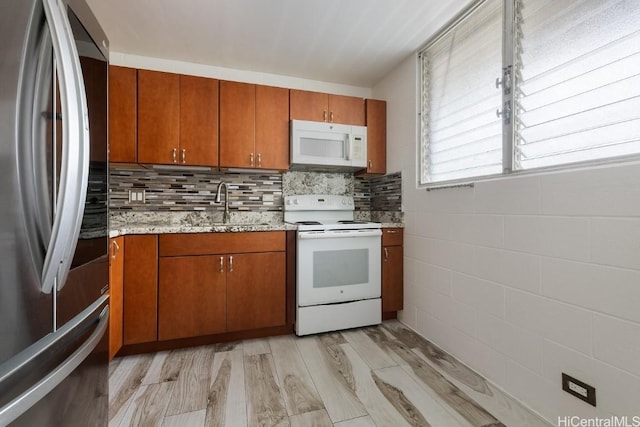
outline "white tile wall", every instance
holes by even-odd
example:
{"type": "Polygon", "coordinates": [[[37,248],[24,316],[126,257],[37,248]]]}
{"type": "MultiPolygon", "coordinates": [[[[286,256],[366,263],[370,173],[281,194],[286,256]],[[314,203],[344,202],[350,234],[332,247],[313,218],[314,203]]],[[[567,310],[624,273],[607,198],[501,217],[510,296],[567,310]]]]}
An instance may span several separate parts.
{"type": "Polygon", "coordinates": [[[496,180],[476,183],[473,194],[474,204],[474,212],[479,213],[488,213],[504,215],[507,214],[538,214],[540,211],[540,191],[539,180],[531,177],[522,177],[508,180],[496,180]]]}
{"type": "Polygon", "coordinates": [[[583,307],[635,321],[640,323],[640,271],[636,270],[623,269],[587,263],[569,261],[553,258],[542,258],[542,291],[545,296],[583,307]]]}
{"type": "Polygon", "coordinates": [[[476,318],[476,335],[479,340],[533,371],[538,373],[542,373],[542,346],[543,338],[538,334],[530,332],[513,324],[493,316],[478,312],[476,318]]]}
{"type": "Polygon", "coordinates": [[[424,300],[417,303],[420,308],[424,309],[427,313],[456,328],[472,336],[474,334],[475,326],[474,309],[467,305],[459,302],[449,296],[444,295],[438,292],[431,291],[427,289],[423,296],[424,300]]]}
{"type": "Polygon", "coordinates": [[[594,317],[594,356],[598,359],[639,376],[640,376],[640,324],[622,320],[608,316],[596,314],[594,317]]]}
{"type": "Polygon", "coordinates": [[[542,414],[555,425],[559,415],[597,416],[640,414],[640,162],[612,165],[477,182],[473,188],[442,189],[428,192],[416,189],[417,87],[416,58],[410,57],[373,90],[374,97],[388,100],[388,154],[391,170],[403,171],[403,202],[407,221],[405,231],[405,258],[416,261],[400,319],[542,414]],[[598,406],[594,408],[561,390],[560,372],[567,372],[596,387],[598,406]],[[461,311],[473,312],[473,328],[468,318],[461,311]]]}
{"type": "Polygon", "coordinates": [[[451,295],[451,270],[446,269],[424,262],[416,262],[416,272],[415,277],[416,283],[418,283],[422,286],[445,295],[451,295]]]}
{"type": "Polygon", "coordinates": [[[573,348],[586,354],[591,354],[592,344],[592,315],[589,311],[547,298],[509,289],[506,289],[506,320],[516,325],[573,348]]]}
{"type": "Polygon", "coordinates": [[[481,311],[503,318],[505,314],[505,291],[504,287],[495,283],[464,274],[454,272],[452,278],[452,293],[454,298],[459,301],[476,308],[481,311]]]}
{"type": "Polygon", "coordinates": [[[637,167],[633,165],[621,165],[616,167],[603,167],[581,170],[570,173],[555,173],[540,176],[541,200],[541,213],[549,215],[574,216],[599,216],[614,217],[618,216],[631,217],[640,215],[640,207],[637,202],[640,198],[640,178],[637,167]]]}
{"type": "Polygon", "coordinates": [[[563,217],[528,216],[507,216],[505,220],[505,247],[512,250],[542,255],[585,261],[589,260],[589,222],[586,218],[563,217]]]}
{"type": "Polygon", "coordinates": [[[539,256],[505,250],[496,249],[477,246],[474,249],[472,274],[483,279],[495,282],[511,287],[520,289],[534,293],[541,293],[541,262],[539,256]]]}
{"type": "Polygon", "coordinates": [[[468,214],[464,215],[448,215],[452,224],[452,240],[481,246],[485,246],[499,248],[503,246],[504,240],[504,216],[492,215],[485,215],[468,214]]]}
{"type": "Polygon", "coordinates": [[[628,219],[606,219],[596,218],[591,220],[591,260],[596,263],[636,269],[640,269],[640,218],[628,219]]]}

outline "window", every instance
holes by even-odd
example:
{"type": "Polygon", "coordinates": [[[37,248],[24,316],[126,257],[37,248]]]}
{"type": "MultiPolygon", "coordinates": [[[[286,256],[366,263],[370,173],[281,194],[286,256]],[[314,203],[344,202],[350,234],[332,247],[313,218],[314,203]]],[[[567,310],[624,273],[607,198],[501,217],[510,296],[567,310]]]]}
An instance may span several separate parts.
{"type": "Polygon", "coordinates": [[[562,165],[640,153],[640,12],[640,2],[632,0],[485,0],[476,3],[419,51],[421,71],[421,94],[420,123],[421,127],[419,184],[427,184],[461,180],[522,170],[562,165]]]}

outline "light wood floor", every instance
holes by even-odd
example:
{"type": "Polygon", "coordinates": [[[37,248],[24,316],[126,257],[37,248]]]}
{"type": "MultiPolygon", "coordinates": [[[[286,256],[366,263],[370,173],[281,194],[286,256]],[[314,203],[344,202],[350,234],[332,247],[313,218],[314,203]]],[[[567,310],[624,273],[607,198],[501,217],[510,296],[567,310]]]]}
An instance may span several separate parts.
{"type": "Polygon", "coordinates": [[[548,426],[548,424],[465,366],[395,320],[379,326],[305,337],[285,336],[117,358],[110,364],[110,427],[129,426],[333,426],[339,427],[382,426],[548,426]]]}

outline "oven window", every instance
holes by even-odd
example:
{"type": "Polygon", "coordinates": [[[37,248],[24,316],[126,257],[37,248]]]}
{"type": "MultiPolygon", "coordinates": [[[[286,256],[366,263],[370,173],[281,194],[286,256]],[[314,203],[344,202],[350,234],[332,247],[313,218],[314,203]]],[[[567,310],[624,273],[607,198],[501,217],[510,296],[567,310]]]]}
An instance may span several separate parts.
{"type": "Polygon", "coordinates": [[[361,284],[369,282],[369,256],[368,249],[350,249],[347,250],[316,251],[313,255],[313,288],[321,288],[361,284]]]}

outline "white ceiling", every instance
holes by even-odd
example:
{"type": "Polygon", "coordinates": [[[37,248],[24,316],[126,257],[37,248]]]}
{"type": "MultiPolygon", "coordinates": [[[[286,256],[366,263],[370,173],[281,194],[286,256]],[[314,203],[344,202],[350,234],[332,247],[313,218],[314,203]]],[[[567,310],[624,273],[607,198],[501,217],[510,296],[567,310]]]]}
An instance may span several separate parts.
{"type": "Polygon", "coordinates": [[[180,0],[87,0],[109,38],[112,52],[166,59],[251,71],[268,73],[363,87],[372,87],[401,61],[427,40],[433,33],[460,10],[470,0],[180,0]]]}

